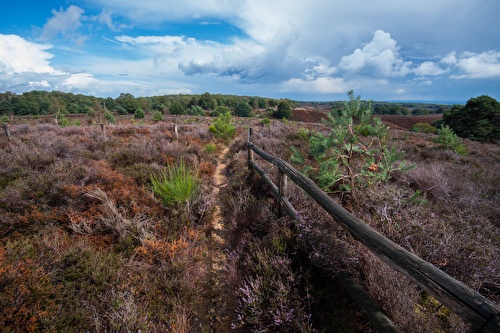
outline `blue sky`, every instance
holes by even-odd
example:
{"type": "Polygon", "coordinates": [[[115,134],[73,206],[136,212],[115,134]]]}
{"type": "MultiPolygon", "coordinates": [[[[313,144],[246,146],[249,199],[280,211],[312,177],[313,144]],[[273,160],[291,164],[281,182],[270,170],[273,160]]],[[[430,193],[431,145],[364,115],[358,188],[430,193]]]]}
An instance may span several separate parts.
{"type": "Polygon", "coordinates": [[[376,100],[410,100],[464,102],[473,97],[486,94],[500,101],[500,0],[379,0],[375,1],[355,0],[129,0],[60,0],[49,1],[31,0],[3,3],[0,24],[0,91],[23,92],[33,90],[55,90],[105,97],[116,97],[121,93],[130,93],[137,97],[168,94],[200,94],[204,92],[320,101],[346,99],[346,92],[352,89],[364,98],[376,100]]]}

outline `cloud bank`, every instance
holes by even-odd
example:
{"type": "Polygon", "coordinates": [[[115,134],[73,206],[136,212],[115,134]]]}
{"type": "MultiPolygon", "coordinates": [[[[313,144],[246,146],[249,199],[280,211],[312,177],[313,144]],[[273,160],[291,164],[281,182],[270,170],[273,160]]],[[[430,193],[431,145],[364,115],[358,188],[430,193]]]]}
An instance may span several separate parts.
{"type": "Polygon", "coordinates": [[[474,81],[488,82],[491,91],[498,91],[500,76],[500,52],[491,41],[500,39],[500,31],[490,29],[495,23],[488,13],[496,9],[500,10],[500,5],[484,0],[473,2],[462,0],[425,1],[395,5],[393,1],[381,0],[375,4],[354,0],[348,2],[335,0],[327,3],[317,0],[306,3],[296,0],[282,2],[230,0],[174,1],[88,0],[94,10],[73,5],[54,9],[41,30],[40,41],[31,41],[19,35],[0,35],[0,73],[4,90],[22,91],[36,87],[115,96],[124,91],[139,95],[150,95],[171,92],[200,93],[204,92],[267,95],[330,99],[351,89],[376,97],[396,98],[451,97],[474,85],[474,81]],[[225,39],[192,37],[197,33],[206,32],[204,36],[210,36],[210,30],[222,25],[229,28],[234,27],[234,33],[225,39]],[[170,26],[183,24],[186,33],[169,33],[170,26]],[[482,19],[482,26],[469,20],[471,12],[482,19]],[[489,31],[489,35],[478,38],[477,31],[489,31]]]}

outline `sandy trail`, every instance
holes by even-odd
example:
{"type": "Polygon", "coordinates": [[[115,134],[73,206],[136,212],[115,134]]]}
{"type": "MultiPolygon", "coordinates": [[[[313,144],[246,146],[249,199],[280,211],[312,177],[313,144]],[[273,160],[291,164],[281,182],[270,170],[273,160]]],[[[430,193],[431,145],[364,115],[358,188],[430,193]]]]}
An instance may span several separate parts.
{"type": "Polygon", "coordinates": [[[228,287],[224,278],[227,261],[226,255],[224,252],[225,245],[224,232],[224,221],[221,208],[219,194],[221,189],[227,185],[227,178],[225,174],[226,165],[224,161],[229,149],[226,147],[219,153],[212,188],[212,195],[216,198],[214,210],[212,218],[212,227],[211,238],[213,242],[212,253],[212,285],[211,308],[208,310],[211,318],[211,332],[230,332],[230,322],[228,304],[228,296],[231,292],[227,290],[228,287]]]}

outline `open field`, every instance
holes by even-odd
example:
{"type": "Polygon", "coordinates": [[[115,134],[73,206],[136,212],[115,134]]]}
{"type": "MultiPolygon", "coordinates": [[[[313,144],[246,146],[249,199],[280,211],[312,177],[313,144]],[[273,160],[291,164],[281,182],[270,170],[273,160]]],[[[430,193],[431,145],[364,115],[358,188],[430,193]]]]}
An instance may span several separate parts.
{"type": "MultiPolygon", "coordinates": [[[[299,190],[291,185],[290,200],[304,218],[304,224],[297,224],[277,214],[277,206],[263,182],[247,168],[245,143],[248,127],[254,128],[254,143],[271,154],[289,161],[291,144],[306,152],[310,131],[326,131],[318,121],[322,114],[308,110],[295,112],[291,121],[272,120],[268,127],[260,119],[233,118],[237,136],[229,141],[218,140],[209,131],[210,117],[169,116],[162,121],[118,119],[118,124],[106,126],[103,133],[98,125],[87,125],[85,116],[74,117],[81,125],[61,128],[50,123],[51,118],[17,119],[11,125],[12,141],[0,136],[0,329],[6,332],[24,331],[39,332],[52,331],[251,332],[262,330],[281,332],[369,332],[373,330],[334,280],[338,274],[347,272],[368,291],[401,332],[467,332],[467,325],[408,280],[385,266],[332,222],[331,218],[299,190]],[[151,175],[161,176],[165,168],[178,166],[182,161],[196,177],[197,191],[188,199],[170,206],[151,190],[151,175]]],[[[464,140],[468,155],[460,156],[435,144],[432,134],[408,132],[415,122],[434,122],[437,116],[414,117],[382,116],[391,129],[391,144],[416,166],[406,173],[395,172],[390,182],[358,190],[347,204],[347,209],[387,237],[499,304],[500,300],[500,146],[464,140]]],[[[268,171],[275,179],[277,172],[270,166],[268,171]]]]}

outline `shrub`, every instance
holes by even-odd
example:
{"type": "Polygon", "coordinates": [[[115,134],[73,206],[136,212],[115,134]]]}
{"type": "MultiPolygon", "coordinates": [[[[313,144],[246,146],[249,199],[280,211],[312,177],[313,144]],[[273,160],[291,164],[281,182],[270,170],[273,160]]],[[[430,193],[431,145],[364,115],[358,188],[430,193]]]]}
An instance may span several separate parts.
{"type": "Polygon", "coordinates": [[[267,118],[264,118],[261,120],[261,124],[265,127],[269,127],[270,125],[270,119],[266,117],[267,118]]]}
{"type": "Polygon", "coordinates": [[[199,181],[197,177],[192,171],[188,169],[183,160],[181,160],[179,166],[170,166],[165,170],[163,172],[161,176],[152,175],[151,178],[152,189],[154,193],[160,197],[164,205],[168,207],[172,207],[180,205],[188,205],[191,199],[193,198],[197,191],[199,181]]]}
{"type": "Polygon", "coordinates": [[[297,130],[296,135],[297,137],[302,139],[306,139],[310,136],[311,132],[306,128],[302,127],[297,130]]]}
{"type": "Polygon", "coordinates": [[[217,106],[210,114],[210,116],[219,116],[226,113],[230,113],[231,111],[228,107],[224,106],[217,106]]]}
{"type": "Polygon", "coordinates": [[[500,128],[498,125],[500,122],[500,102],[488,96],[484,95],[476,98],[472,98],[468,100],[465,106],[455,106],[444,113],[443,118],[444,124],[449,126],[456,134],[462,137],[469,138],[480,141],[485,141],[500,142],[500,128]]]}
{"type": "Polygon", "coordinates": [[[411,131],[415,132],[428,133],[435,133],[437,132],[437,128],[428,123],[416,123],[411,129],[411,131]]]}
{"type": "Polygon", "coordinates": [[[292,115],[292,109],[290,105],[287,101],[283,100],[281,100],[278,105],[276,112],[272,115],[275,117],[279,119],[287,119],[291,117],[292,115]]]}
{"type": "Polygon", "coordinates": [[[111,112],[107,111],[104,114],[104,118],[109,122],[107,123],[116,124],[116,119],[111,112]]]}
{"type": "Polygon", "coordinates": [[[142,108],[138,108],[134,114],[134,118],[139,119],[143,119],[145,118],[145,114],[142,108]]]}
{"type": "Polygon", "coordinates": [[[212,143],[208,143],[203,149],[204,152],[208,154],[213,154],[217,152],[217,148],[216,144],[212,143]]]}
{"type": "Polygon", "coordinates": [[[202,116],[206,114],[205,113],[203,109],[199,106],[191,106],[191,107],[187,109],[185,113],[189,115],[198,116],[198,115],[202,116]]]}
{"type": "Polygon", "coordinates": [[[175,101],[171,104],[171,105],[169,109],[170,113],[174,115],[180,115],[184,113],[184,108],[179,102],[175,101]]]}
{"type": "Polygon", "coordinates": [[[236,105],[234,109],[234,113],[236,116],[243,117],[249,117],[251,114],[252,109],[246,100],[242,100],[241,102],[236,105]]]}
{"type": "Polygon", "coordinates": [[[437,132],[438,136],[435,140],[436,143],[440,143],[444,148],[453,150],[455,152],[459,155],[466,155],[466,149],[461,140],[453,131],[449,126],[445,125],[440,128],[437,132]]]}
{"type": "Polygon", "coordinates": [[[209,131],[216,137],[224,140],[228,140],[233,138],[235,134],[235,127],[231,123],[231,116],[229,113],[225,113],[225,114],[218,116],[213,123],[209,127],[209,131]]]}
{"type": "Polygon", "coordinates": [[[3,115],[0,119],[0,122],[5,123],[11,122],[10,121],[10,120],[8,116],[4,114],[3,115]]]}
{"type": "Polygon", "coordinates": [[[155,111],[153,114],[153,120],[155,121],[159,121],[163,120],[163,114],[159,111],[155,111]]]}

